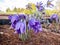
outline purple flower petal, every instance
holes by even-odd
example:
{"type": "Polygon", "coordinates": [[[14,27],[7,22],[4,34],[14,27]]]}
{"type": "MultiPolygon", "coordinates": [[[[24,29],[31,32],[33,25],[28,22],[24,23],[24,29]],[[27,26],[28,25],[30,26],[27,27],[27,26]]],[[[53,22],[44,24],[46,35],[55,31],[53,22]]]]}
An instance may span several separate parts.
{"type": "Polygon", "coordinates": [[[35,25],[34,21],[35,23],[35,19],[33,18],[29,20],[29,22],[31,25],[35,25]]]}
{"type": "Polygon", "coordinates": [[[11,20],[12,16],[13,15],[9,15],[8,18],[9,19],[11,20]]]}
{"type": "Polygon", "coordinates": [[[37,32],[42,31],[42,27],[40,22],[34,19],[32,20],[33,19],[29,20],[28,25],[29,23],[29,28],[33,29],[36,33],[37,32]]]}
{"type": "Polygon", "coordinates": [[[49,0],[47,2],[47,7],[53,8],[51,7],[55,6],[51,3],[53,1],[49,0]]]}
{"type": "Polygon", "coordinates": [[[58,21],[58,15],[56,14],[54,14],[51,16],[50,17],[51,20],[56,19],[54,20],[58,21]]]}
{"type": "Polygon", "coordinates": [[[16,24],[12,23],[11,25],[12,29],[13,27],[14,29],[16,24]]]}
{"type": "Polygon", "coordinates": [[[44,9],[43,5],[42,7],[41,5],[38,10],[41,11],[45,10],[44,9]]]}
{"type": "Polygon", "coordinates": [[[38,10],[39,11],[43,11],[44,10],[43,3],[41,1],[39,4],[38,2],[36,6],[38,10]]]}
{"type": "Polygon", "coordinates": [[[19,16],[16,14],[12,15],[11,15],[8,17],[11,21],[11,27],[14,28],[15,28],[15,26],[19,19],[19,16]]]}
{"type": "Polygon", "coordinates": [[[12,24],[14,21],[18,21],[19,20],[19,16],[17,15],[13,15],[11,19],[12,24]]]}
{"type": "Polygon", "coordinates": [[[25,32],[26,30],[26,25],[25,27],[26,23],[19,21],[16,25],[15,30],[22,32],[21,33],[21,34],[25,32]]]}
{"type": "Polygon", "coordinates": [[[26,15],[22,14],[20,14],[19,17],[21,19],[26,19],[26,15]]]}
{"type": "Polygon", "coordinates": [[[15,31],[18,32],[16,33],[21,34],[21,30],[20,29],[15,31]]]}
{"type": "Polygon", "coordinates": [[[57,14],[53,14],[50,18],[52,19],[53,18],[58,18],[58,15],[57,14]]]}
{"type": "Polygon", "coordinates": [[[55,5],[51,4],[46,7],[49,7],[51,8],[55,5]]]}

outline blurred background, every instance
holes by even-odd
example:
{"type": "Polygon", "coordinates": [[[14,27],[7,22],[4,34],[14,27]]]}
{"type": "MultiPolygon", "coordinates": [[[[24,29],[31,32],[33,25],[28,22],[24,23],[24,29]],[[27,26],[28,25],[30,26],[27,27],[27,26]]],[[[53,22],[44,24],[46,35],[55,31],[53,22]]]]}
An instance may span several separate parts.
{"type": "MultiPolygon", "coordinates": [[[[48,0],[4,0],[0,0],[0,24],[5,24],[9,24],[8,15],[15,14],[19,14],[24,12],[25,13],[23,10],[25,10],[27,4],[30,3],[36,4],[37,2],[41,2],[42,1],[44,4],[45,5],[48,0]],[[2,22],[3,22],[4,23],[2,23],[2,22]]],[[[59,10],[60,6],[60,0],[52,0],[52,4],[54,4],[54,7],[52,8],[45,7],[46,11],[45,9],[47,16],[48,14],[48,16],[53,14],[54,13],[58,13],[59,16],[60,14],[60,8],[59,10]]]]}

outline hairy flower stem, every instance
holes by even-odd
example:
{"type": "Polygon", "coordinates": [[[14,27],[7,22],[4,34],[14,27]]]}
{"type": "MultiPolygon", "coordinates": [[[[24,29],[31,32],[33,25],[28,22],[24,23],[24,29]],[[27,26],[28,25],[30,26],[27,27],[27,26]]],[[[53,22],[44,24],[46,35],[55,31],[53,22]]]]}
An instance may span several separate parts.
{"type": "Polygon", "coordinates": [[[19,34],[19,38],[23,39],[21,40],[24,41],[27,39],[28,39],[29,34],[28,33],[28,26],[26,24],[25,33],[21,34],[19,34]]]}
{"type": "Polygon", "coordinates": [[[21,41],[25,41],[26,39],[24,34],[19,34],[19,38],[23,40],[21,41]]]}

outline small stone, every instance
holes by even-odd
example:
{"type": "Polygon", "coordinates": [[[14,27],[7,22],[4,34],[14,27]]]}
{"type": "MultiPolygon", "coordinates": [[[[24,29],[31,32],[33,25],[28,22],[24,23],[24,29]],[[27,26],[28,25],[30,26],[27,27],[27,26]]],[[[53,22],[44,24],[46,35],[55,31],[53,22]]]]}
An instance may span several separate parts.
{"type": "Polygon", "coordinates": [[[0,32],[0,34],[5,34],[2,32],[0,32]]]}

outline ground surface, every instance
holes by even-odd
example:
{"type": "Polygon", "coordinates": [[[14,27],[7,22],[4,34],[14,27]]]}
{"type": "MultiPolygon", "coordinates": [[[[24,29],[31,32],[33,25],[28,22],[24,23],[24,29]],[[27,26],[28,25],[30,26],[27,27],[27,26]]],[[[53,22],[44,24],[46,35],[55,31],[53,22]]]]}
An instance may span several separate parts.
{"type": "Polygon", "coordinates": [[[0,32],[4,32],[4,34],[0,34],[0,45],[60,45],[60,34],[58,33],[45,31],[40,32],[36,34],[34,34],[33,32],[29,32],[31,33],[31,38],[30,38],[27,40],[23,42],[22,40],[18,38],[18,34],[14,34],[14,31],[9,29],[10,26],[8,25],[2,25],[4,26],[0,25],[0,32]]]}

